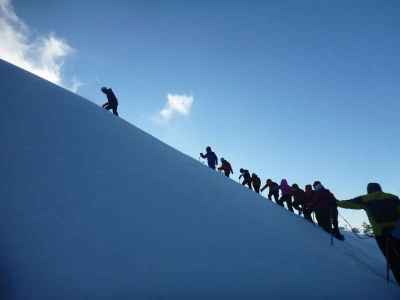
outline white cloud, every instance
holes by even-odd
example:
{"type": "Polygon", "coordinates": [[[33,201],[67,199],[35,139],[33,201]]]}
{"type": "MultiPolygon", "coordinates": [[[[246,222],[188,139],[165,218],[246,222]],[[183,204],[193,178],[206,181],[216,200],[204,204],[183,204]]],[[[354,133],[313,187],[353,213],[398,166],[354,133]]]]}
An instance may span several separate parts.
{"type": "Polygon", "coordinates": [[[70,88],[69,88],[72,92],[77,93],[77,91],[78,91],[80,87],[84,85],[80,80],[75,77],[73,77],[71,81],[71,83],[70,88]]]}
{"type": "Polygon", "coordinates": [[[67,84],[62,76],[62,67],[66,57],[73,53],[74,49],[65,41],[57,37],[51,33],[45,36],[32,37],[31,33],[28,27],[16,14],[10,0],[0,0],[0,58],[18,66],[54,83],[65,87],[76,92],[81,84],[77,79],[73,79],[71,84],[67,84]]]}
{"type": "Polygon", "coordinates": [[[194,101],[193,96],[184,94],[181,95],[177,94],[167,94],[167,102],[164,108],[159,112],[158,117],[160,121],[168,122],[173,119],[179,116],[187,116],[190,114],[193,102],[194,101]]]}

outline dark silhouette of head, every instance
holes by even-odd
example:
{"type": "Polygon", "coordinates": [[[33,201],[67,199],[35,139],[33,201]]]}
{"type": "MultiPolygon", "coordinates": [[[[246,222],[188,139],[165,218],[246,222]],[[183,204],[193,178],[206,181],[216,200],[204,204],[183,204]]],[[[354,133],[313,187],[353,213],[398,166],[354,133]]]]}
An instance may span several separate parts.
{"type": "Polygon", "coordinates": [[[318,190],[316,191],[324,189],[324,187],[320,181],[315,181],[313,184],[313,186],[314,190],[318,190]]]}
{"type": "Polygon", "coordinates": [[[254,173],[252,173],[251,177],[255,178],[259,177],[254,173]]]}
{"type": "Polygon", "coordinates": [[[225,160],[222,156],[220,159],[221,163],[224,163],[225,161],[225,160]]]}
{"type": "Polygon", "coordinates": [[[107,93],[108,88],[106,87],[102,87],[101,90],[103,93],[107,93]]]}
{"type": "Polygon", "coordinates": [[[382,192],[382,189],[379,183],[368,183],[367,188],[367,193],[369,194],[377,192],[382,192]]]}
{"type": "Polygon", "coordinates": [[[245,172],[244,171],[243,167],[242,169],[241,167],[239,171],[241,172],[239,173],[241,173],[245,172]]]}
{"type": "Polygon", "coordinates": [[[209,146],[206,147],[206,152],[209,153],[207,152],[211,152],[211,147],[209,146]]]}
{"type": "Polygon", "coordinates": [[[305,191],[309,192],[312,191],[312,185],[308,184],[305,186],[305,191]]]}
{"type": "Polygon", "coordinates": [[[266,180],[267,185],[269,185],[273,182],[272,181],[271,179],[267,179],[267,182],[266,180]]]}
{"type": "Polygon", "coordinates": [[[298,183],[297,185],[296,183],[292,185],[292,188],[298,190],[300,189],[298,185],[298,183]]]}

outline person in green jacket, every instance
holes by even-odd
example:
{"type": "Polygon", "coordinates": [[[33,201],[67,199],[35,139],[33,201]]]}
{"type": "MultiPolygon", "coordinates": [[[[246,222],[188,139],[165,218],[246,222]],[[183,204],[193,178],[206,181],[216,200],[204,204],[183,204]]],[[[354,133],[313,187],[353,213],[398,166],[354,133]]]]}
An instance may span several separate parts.
{"type": "Polygon", "coordinates": [[[342,208],[357,209],[364,209],[366,212],[372,227],[377,242],[379,247],[386,259],[398,284],[400,285],[400,237],[395,234],[400,228],[400,200],[397,196],[383,192],[381,186],[377,183],[369,183],[367,187],[367,195],[357,197],[353,199],[344,201],[337,201],[337,205],[342,208]]]}

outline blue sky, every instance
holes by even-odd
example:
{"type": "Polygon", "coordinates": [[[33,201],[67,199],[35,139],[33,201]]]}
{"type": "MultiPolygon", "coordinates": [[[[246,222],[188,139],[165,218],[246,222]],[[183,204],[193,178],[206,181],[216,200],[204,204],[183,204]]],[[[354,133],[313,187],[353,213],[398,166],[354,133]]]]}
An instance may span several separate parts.
{"type": "MultiPolygon", "coordinates": [[[[26,24],[24,44],[34,44],[53,37],[65,47],[47,47],[60,50],[45,63],[60,66],[54,82],[69,87],[75,82],[83,83],[76,92],[99,105],[105,100],[99,90],[102,85],[111,85],[120,100],[120,114],[123,118],[194,158],[208,145],[232,163],[235,171],[244,166],[259,175],[263,181],[269,177],[277,181],[284,177],[291,183],[307,184],[319,179],[341,199],[363,194],[369,181],[380,181],[386,191],[400,195],[398,152],[400,148],[398,114],[400,110],[400,19],[400,3],[396,1],[261,1],[64,1],[18,1],[0,0],[0,5],[8,4],[18,17],[18,22],[26,24]],[[180,114],[173,106],[167,121],[159,115],[166,106],[168,94],[177,95],[177,99],[193,99],[193,103],[184,107],[180,114]]],[[[342,214],[358,225],[366,218],[363,213],[346,211],[342,214]]],[[[4,58],[6,50],[0,48],[0,55],[4,58]]]]}

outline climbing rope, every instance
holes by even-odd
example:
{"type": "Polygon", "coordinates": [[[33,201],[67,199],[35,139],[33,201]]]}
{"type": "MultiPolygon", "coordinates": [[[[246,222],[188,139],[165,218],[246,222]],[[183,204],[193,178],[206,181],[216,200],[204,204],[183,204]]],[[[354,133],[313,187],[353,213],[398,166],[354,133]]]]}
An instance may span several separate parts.
{"type": "Polygon", "coordinates": [[[350,230],[358,239],[365,240],[370,239],[375,237],[369,236],[365,236],[363,237],[358,234],[359,233],[354,232],[354,228],[350,222],[339,213],[339,215],[342,219],[350,228],[350,230]]]}

